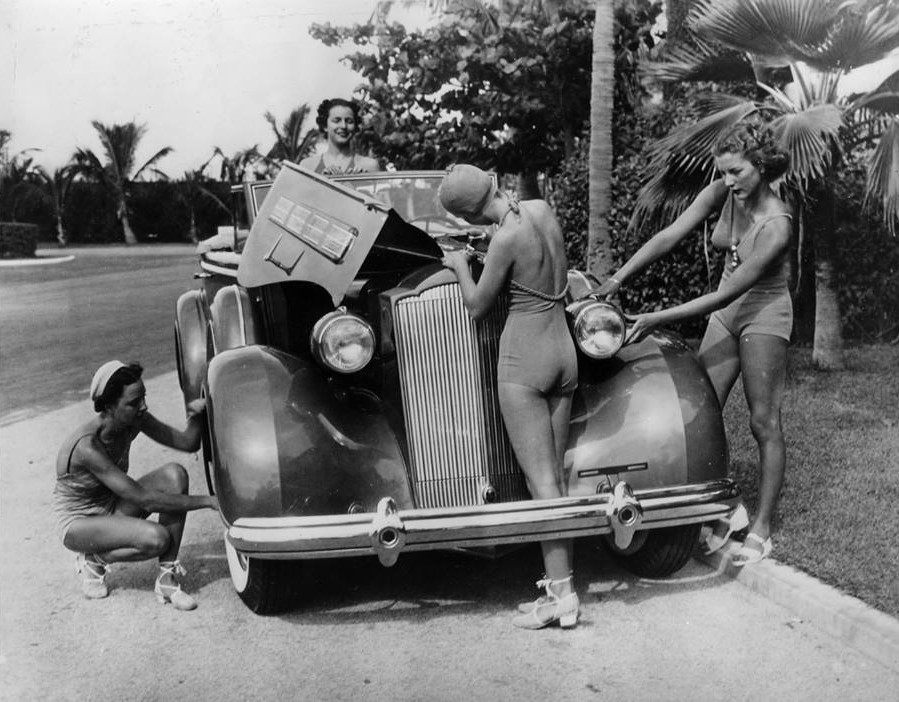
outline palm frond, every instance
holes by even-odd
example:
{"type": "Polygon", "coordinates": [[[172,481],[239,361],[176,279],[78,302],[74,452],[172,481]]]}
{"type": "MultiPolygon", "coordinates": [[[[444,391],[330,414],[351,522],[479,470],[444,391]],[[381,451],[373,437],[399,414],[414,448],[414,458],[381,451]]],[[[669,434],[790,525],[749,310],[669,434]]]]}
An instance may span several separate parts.
{"type": "Polygon", "coordinates": [[[845,125],[842,114],[837,106],[830,104],[814,105],[803,111],[783,114],[772,120],[772,127],[780,136],[782,144],[790,156],[790,168],[786,178],[795,183],[801,190],[805,190],[811,181],[823,178],[827,175],[840,148],[840,129],[845,125]]]}
{"type": "Polygon", "coordinates": [[[807,47],[806,62],[820,70],[836,70],[847,71],[880,60],[899,47],[899,3],[864,0],[854,0],[843,4],[824,41],[807,47]]]}
{"type": "Polygon", "coordinates": [[[692,43],[664,44],[652,59],[639,62],[638,71],[641,77],[662,82],[693,81],[735,81],[752,80],[753,72],[751,63],[744,55],[715,46],[695,37],[692,43]]]}
{"type": "Polygon", "coordinates": [[[697,0],[688,14],[687,24],[694,33],[751,55],[763,57],[769,61],[786,63],[815,56],[812,50],[826,40],[845,0],[697,0]]]}
{"type": "Polygon", "coordinates": [[[168,176],[155,167],[157,162],[174,151],[173,147],[164,147],[146,161],[134,174],[132,178],[137,181],[145,170],[149,170],[158,176],[168,179],[168,176]]]}
{"type": "Polygon", "coordinates": [[[868,166],[868,178],[866,190],[866,203],[875,198],[879,199],[882,207],[885,221],[891,234],[895,236],[899,225],[899,120],[894,119],[883,133],[871,156],[868,166]]]}
{"type": "Polygon", "coordinates": [[[743,99],[729,107],[709,115],[692,124],[682,125],[674,129],[653,145],[650,150],[651,159],[654,165],[669,170],[677,177],[687,175],[697,171],[706,172],[711,171],[713,159],[711,153],[712,147],[720,135],[730,127],[758,109],[756,103],[743,99]]]}

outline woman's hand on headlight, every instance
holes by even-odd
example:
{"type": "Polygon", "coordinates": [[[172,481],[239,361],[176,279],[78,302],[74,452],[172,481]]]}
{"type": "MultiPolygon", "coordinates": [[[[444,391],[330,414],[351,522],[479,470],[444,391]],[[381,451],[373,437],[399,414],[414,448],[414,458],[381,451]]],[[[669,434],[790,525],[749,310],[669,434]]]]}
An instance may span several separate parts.
{"type": "Polygon", "coordinates": [[[660,322],[657,313],[646,313],[635,315],[625,315],[626,322],[630,323],[625,340],[625,345],[638,342],[644,338],[658,326],[660,322]]]}

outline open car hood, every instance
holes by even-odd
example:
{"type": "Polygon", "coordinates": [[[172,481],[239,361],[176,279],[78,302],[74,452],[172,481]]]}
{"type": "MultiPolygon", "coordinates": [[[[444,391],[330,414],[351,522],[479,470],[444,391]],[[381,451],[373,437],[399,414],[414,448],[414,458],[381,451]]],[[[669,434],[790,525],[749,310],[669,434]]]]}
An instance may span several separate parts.
{"type": "Polygon", "coordinates": [[[318,284],[329,293],[336,307],[361,269],[392,270],[412,269],[441,260],[442,250],[428,234],[404,221],[396,212],[380,201],[351,188],[289,162],[284,162],[256,216],[244,247],[237,275],[238,282],[247,288],[288,281],[306,281],[318,284]]]}

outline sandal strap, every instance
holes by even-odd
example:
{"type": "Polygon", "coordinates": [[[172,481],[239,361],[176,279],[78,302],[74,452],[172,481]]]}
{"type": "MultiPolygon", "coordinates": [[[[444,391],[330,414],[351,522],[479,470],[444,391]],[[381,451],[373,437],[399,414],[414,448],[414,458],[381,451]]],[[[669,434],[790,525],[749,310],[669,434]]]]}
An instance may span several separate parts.
{"type": "Polygon", "coordinates": [[[179,576],[183,576],[187,574],[186,570],[182,565],[178,559],[174,561],[165,561],[167,562],[159,561],[159,567],[161,572],[157,579],[161,578],[166,575],[179,576]]]}
{"type": "Polygon", "coordinates": [[[78,559],[78,564],[77,572],[83,575],[84,580],[100,582],[104,582],[106,576],[112,569],[112,565],[93,554],[94,560],[88,560],[85,554],[81,554],[78,559]]]}

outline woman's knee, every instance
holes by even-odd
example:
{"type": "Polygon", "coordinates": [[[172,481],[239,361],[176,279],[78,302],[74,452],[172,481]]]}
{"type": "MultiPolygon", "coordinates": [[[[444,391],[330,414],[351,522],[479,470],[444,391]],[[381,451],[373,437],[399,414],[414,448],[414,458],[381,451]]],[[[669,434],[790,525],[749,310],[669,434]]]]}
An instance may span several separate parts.
{"type": "Polygon", "coordinates": [[[762,409],[754,409],[750,415],[750,428],[752,433],[756,440],[760,442],[779,441],[783,439],[780,415],[779,411],[772,410],[766,408],[762,409]]]}
{"type": "Polygon", "coordinates": [[[157,556],[165,552],[169,547],[171,537],[169,533],[165,528],[153,523],[148,522],[147,526],[152,527],[145,530],[137,546],[148,558],[157,556]]]}
{"type": "Polygon", "coordinates": [[[180,464],[172,462],[164,465],[160,470],[168,492],[186,494],[189,489],[189,476],[185,468],[180,464]]]}

